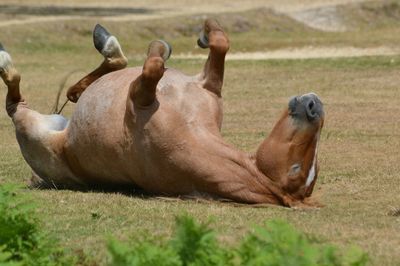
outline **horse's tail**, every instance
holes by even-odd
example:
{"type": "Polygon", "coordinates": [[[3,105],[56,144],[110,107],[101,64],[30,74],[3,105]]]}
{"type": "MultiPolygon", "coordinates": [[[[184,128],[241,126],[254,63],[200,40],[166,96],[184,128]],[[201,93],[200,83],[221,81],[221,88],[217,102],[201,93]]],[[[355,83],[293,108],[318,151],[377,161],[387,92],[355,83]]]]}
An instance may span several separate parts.
{"type": "Polygon", "coordinates": [[[80,72],[82,72],[82,70],[78,69],[76,70],[74,70],[66,74],[61,81],[57,93],[56,97],[55,102],[51,110],[51,113],[54,114],[59,114],[61,113],[63,109],[69,101],[67,97],[60,109],[59,106],[59,105],[61,94],[64,90],[67,82],[70,77],[74,74],[80,72]]]}

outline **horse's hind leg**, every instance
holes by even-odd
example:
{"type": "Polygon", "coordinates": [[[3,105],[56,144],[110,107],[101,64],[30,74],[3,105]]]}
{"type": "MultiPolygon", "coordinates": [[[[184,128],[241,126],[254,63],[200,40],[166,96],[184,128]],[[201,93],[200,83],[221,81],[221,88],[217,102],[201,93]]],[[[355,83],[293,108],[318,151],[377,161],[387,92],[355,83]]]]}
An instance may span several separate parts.
{"type": "Polygon", "coordinates": [[[117,39],[113,36],[104,28],[101,25],[97,24],[94,29],[93,34],[93,39],[95,48],[104,56],[104,60],[101,65],[92,72],[83,78],[77,83],[68,89],[67,96],[69,100],[73,102],[77,102],[80,96],[87,87],[96,80],[102,76],[108,73],[125,68],[127,65],[127,59],[124,55],[117,39]]]}
{"type": "Polygon", "coordinates": [[[13,65],[10,55],[6,52],[0,43],[0,75],[6,85],[8,90],[6,98],[6,109],[9,116],[12,117],[15,112],[16,112],[18,105],[22,105],[26,106],[25,102],[21,97],[19,84],[21,79],[19,74],[13,65]]]}
{"type": "Polygon", "coordinates": [[[76,185],[80,182],[74,176],[65,162],[63,158],[63,147],[65,140],[65,131],[68,121],[63,117],[59,115],[43,115],[33,110],[29,109],[25,101],[21,96],[19,84],[20,82],[20,75],[12,63],[11,57],[1,46],[0,55],[0,75],[6,85],[8,90],[6,100],[6,109],[14,124],[17,138],[21,151],[25,159],[35,173],[48,183],[58,186],[67,186],[76,185]]]}
{"type": "Polygon", "coordinates": [[[162,77],[165,70],[164,65],[165,61],[169,58],[172,50],[169,44],[161,40],[151,42],[148,49],[147,58],[145,62],[143,67],[142,74],[135,80],[134,80],[130,86],[129,98],[129,102],[132,100],[135,107],[144,107],[148,106],[152,104],[156,98],[156,91],[157,85],[159,81],[162,77]]]}
{"type": "Polygon", "coordinates": [[[222,104],[221,92],[223,84],[224,72],[225,56],[229,49],[229,39],[218,22],[212,19],[206,19],[203,29],[198,40],[198,45],[204,49],[209,48],[209,55],[202,72],[199,76],[199,80],[202,84],[203,88],[213,93],[214,94],[219,107],[215,117],[220,130],[221,130],[223,117],[222,104]]]}
{"type": "Polygon", "coordinates": [[[203,31],[202,31],[198,40],[198,45],[202,48],[209,48],[210,50],[208,58],[204,67],[203,72],[201,76],[204,82],[204,88],[214,93],[220,97],[223,83],[224,73],[225,56],[229,49],[229,40],[227,36],[221,27],[216,20],[211,19],[207,19],[204,24],[203,31]]]}

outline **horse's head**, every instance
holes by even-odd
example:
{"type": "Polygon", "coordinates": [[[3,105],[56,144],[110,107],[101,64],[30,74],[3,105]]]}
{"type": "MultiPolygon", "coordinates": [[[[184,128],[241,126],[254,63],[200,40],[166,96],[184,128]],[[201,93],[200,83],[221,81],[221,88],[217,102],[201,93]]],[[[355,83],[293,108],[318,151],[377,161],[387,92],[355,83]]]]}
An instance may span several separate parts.
{"type": "Polygon", "coordinates": [[[293,97],[289,102],[288,106],[268,137],[260,146],[256,155],[256,163],[258,168],[268,177],[281,185],[284,190],[296,198],[302,199],[311,195],[317,177],[318,171],[317,152],[320,133],[324,122],[324,113],[322,103],[316,94],[310,93],[300,96],[293,97]]]}

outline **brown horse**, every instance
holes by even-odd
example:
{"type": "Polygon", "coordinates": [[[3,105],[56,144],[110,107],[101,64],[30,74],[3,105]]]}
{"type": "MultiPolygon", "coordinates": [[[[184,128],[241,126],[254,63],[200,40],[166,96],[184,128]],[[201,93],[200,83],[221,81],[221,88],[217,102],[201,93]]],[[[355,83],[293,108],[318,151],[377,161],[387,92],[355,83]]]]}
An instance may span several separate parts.
{"type": "Polygon", "coordinates": [[[59,115],[43,115],[29,108],[21,95],[19,86],[20,76],[12,64],[10,55],[1,48],[0,55],[0,74],[8,89],[6,108],[16,128],[16,136],[24,158],[41,181],[63,187],[124,186],[137,186],[148,192],[166,195],[205,195],[217,198],[225,198],[244,203],[268,203],[294,207],[307,205],[318,175],[317,152],[318,142],[324,119],[323,106],[318,97],[312,93],[292,98],[268,138],[263,142],[254,156],[250,156],[226,143],[221,137],[222,109],[221,91],[223,83],[225,56],[229,48],[229,39],[215,20],[206,20],[198,44],[203,48],[209,48],[209,56],[201,75],[188,76],[179,71],[163,66],[171,53],[171,47],[164,41],[153,41],[149,46],[148,55],[143,67],[126,68],[127,61],[116,38],[99,25],[94,28],[94,45],[105,59],[99,67],[68,90],[67,97],[78,104],[70,121],[59,115]]]}

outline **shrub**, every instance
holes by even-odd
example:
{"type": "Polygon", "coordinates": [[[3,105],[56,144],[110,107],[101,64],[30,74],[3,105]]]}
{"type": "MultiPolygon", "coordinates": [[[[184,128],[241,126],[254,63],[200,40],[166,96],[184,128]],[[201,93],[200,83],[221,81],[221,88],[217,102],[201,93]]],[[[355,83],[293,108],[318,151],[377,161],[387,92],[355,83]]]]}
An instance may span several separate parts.
{"type": "Polygon", "coordinates": [[[108,250],[111,255],[111,265],[120,266],[131,265],[129,266],[149,265],[172,266],[189,266],[227,265],[231,265],[232,255],[226,250],[220,247],[215,238],[214,231],[208,228],[207,225],[195,223],[193,219],[187,216],[181,216],[176,218],[176,227],[174,236],[167,242],[163,244],[159,244],[149,239],[149,236],[145,239],[137,239],[130,244],[122,243],[112,238],[108,243],[108,250]]]}
{"type": "Polygon", "coordinates": [[[358,266],[365,265],[367,261],[367,255],[357,248],[352,248],[344,254],[340,254],[336,248],[330,245],[321,245],[311,240],[288,224],[282,221],[269,221],[262,227],[257,227],[243,239],[237,248],[222,247],[217,240],[214,231],[205,224],[198,224],[191,218],[187,216],[176,217],[176,228],[171,239],[160,244],[148,239],[136,241],[130,244],[111,239],[108,243],[108,249],[110,256],[110,265],[120,266],[163,265],[173,266],[222,265],[249,265],[254,266],[307,265],[319,265],[334,266],[339,265],[358,266]]]}
{"type": "Polygon", "coordinates": [[[0,186],[0,265],[70,265],[73,261],[72,257],[66,257],[61,249],[54,245],[54,241],[40,230],[40,222],[35,211],[35,206],[26,195],[22,194],[16,185],[7,184],[0,186]]]}
{"type": "Polygon", "coordinates": [[[4,185],[0,187],[0,246],[4,246],[5,250],[9,251],[14,259],[21,259],[24,252],[37,246],[38,242],[38,234],[37,221],[35,217],[32,204],[28,203],[27,199],[21,196],[17,196],[16,187],[12,185],[4,185]]]}
{"type": "Polygon", "coordinates": [[[178,256],[173,250],[168,247],[163,247],[156,244],[147,240],[135,242],[131,247],[113,239],[108,242],[108,250],[112,255],[112,265],[118,266],[129,265],[135,266],[138,265],[149,265],[170,266],[181,265],[181,263],[178,256]]]}
{"type": "Polygon", "coordinates": [[[264,227],[258,227],[243,240],[238,250],[242,265],[283,265],[292,266],[333,265],[365,265],[367,261],[366,255],[358,249],[352,249],[348,253],[340,255],[336,248],[330,245],[320,245],[311,241],[303,234],[297,231],[292,226],[282,221],[275,220],[266,222],[264,227]]]}
{"type": "Polygon", "coordinates": [[[198,224],[190,217],[185,215],[176,218],[176,226],[175,233],[168,245],[178,254],[183,266],[190,265],[208,266],[214,265],[218,265],[222,266],[226,265],[230,265],[233,257],[233,254],[226,249],[221,248],[219,244],[216,240],[215,232],[209,228],[207,224],[198,224]]]}

